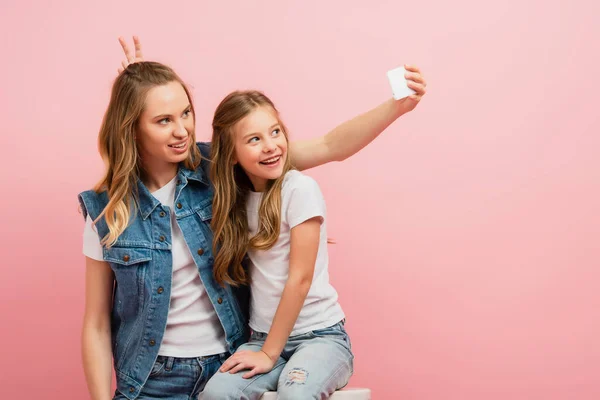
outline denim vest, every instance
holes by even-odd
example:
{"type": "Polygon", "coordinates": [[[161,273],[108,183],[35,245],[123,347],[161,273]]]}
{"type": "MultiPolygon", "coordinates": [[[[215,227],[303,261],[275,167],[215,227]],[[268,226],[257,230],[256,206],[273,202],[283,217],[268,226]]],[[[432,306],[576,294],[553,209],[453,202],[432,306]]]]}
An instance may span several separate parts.
{"type": "MultiPolygon", "coordinates": [[[[115,278],[115,285],[111,316],[112,346],[118,390],[130,399],[135,399],[146,381],[155,362],[166,327],[170,301],[172,270],[170,208],[163,205],[153,197],[143,183],[138,181],[138,194],[134,201],[135,210],[127,227],[112,247],[103,249],[103,257],[113,270],[115,278]]],[[[208,162],[204,159],[195,171],[180,167],[178,172],[174,211],[180,228],[197,267],[202,281],[224,330],[229,351],[234,352],[237,347],[246,341],[248,334],[247,321],[248,289],[237,290],[229,286],[222,287],[213,279],[213,262],[211,221],[213,189],[208,179],[208,162]]],[[[108,197],[106,192],[85,191],[78,196],[84,217],[88,215],[95,221],[107,204],[108,197]]],[[[105,221],[102,217],[95,225],[100,237],[104,237],[109,232],[105,221]]],[[[210,151],[210,144],[197,143],[203,157],[207,157],[210,151]]]]}

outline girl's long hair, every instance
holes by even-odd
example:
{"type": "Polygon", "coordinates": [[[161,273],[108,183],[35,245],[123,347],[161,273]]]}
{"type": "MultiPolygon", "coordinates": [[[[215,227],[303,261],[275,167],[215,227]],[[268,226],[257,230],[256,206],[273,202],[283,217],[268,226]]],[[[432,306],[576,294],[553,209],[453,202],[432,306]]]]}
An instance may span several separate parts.
{"type": "Polygon", "coordinates": [[[227,283],[234,286],[250,283],[242,264],[244,257],[249,248],[264,250],[270,249],[279,238],[281,219],[281,189],[285,174],[293,168],[290,161],[289,152],[285,160],[282,176],[268,182],[259,209],[259,224],[257,234],[250,238],[246,210],[246,196],[253,187],[248,177],[239,164],[234,164],[235,144],[233,129],[236,124],[258,107],[265,107],[271,109],[277,117],[286,139],[289,143],[287,132],[272,101],[262,93],[257,91],[235,91],[224,98],[216,109],[212,124],[213,128],[210,177],[214,186],[213,215],[211,224],[214,235],[213,246],[214,260],[214,277],[219,284],[227,283]]]}

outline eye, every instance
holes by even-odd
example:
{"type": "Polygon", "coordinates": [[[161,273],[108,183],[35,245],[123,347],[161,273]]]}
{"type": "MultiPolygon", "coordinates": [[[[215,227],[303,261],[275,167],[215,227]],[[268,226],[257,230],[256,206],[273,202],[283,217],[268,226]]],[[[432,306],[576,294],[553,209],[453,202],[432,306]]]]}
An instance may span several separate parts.
{"type": "Polygon", "coordinates": [[[159,124],[161,124],[165,125],[170,122],[170,118],[166,117],[168,118],[164,118],[158,121],[159,124]]]}
{"type": "Polygon", "coordinates": [[[183,114],[184,119],[185,118],[189,116],[191,113],[191,109],[186,110],[183,114]]]}
{"type": "Polygon", "coordinates": [[[274,130],[273,129],[272,136],[276,136],[280,134],[279,133],[282,131],[278,128],[274,130]]]}
{"type": "Polygon", "coordinates": [[[258,136],[253,136],[255,137],[251,137],[248,141],[248,143],[255,143],[259,140],[258,136]]]}

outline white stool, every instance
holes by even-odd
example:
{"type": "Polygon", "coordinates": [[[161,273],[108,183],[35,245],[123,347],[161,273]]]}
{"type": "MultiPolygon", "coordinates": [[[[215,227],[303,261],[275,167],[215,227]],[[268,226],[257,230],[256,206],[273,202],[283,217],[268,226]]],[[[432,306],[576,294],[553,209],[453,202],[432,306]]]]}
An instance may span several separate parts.
{"type": "MultiPolygon", "coordinates": [[[[334,400],[371,400],[371,393],[370,389],[360,388],[346,388],[336,392],[329,397],[329,399],[334,400]]],[[[277,396],[277,392],[266,392],[261,398],[261,400],[276,400],[277,396]]]]}

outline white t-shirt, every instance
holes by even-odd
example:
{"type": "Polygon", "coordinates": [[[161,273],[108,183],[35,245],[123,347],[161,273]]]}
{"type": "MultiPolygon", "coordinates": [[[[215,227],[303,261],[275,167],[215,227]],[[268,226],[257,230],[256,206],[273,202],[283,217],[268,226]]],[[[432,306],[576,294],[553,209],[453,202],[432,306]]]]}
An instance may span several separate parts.
{"type": "MultiPolygon", "coordinates": [[[[173,208],[177,176],[171,182],[151,194],[164,205],[171,208],[172,250],[173,269],[172,278],[171,297],[166,330],[159,351],[159,355],[175,357],[196,357],[222,353],[226,351],[225,334],[200,278],[199,273],[176,220],[173,208]]],[[[103,253],[99,235],[93,227],[91,219],[88,215],[84,230],[83,251],[84,255],[96,260],[103,261],[103,253]]]]}
{"type": "MultiPolygon", "coordinates": [[[[338,294],[329,282],[326,223],[326,208],[324,198],[315,180],[293,169],[286,174],[282,187],[282,210],[280,235],[274,246],[268,250],[250,250],[248,254],[250,259],[251,291],[250,327],[255,331],[268,333],[270,329],[288,277],[289,268],[290,236],[292,228],[314,217],[320,217],[321,221],[319,245],[312,284],[301,311],[290,335],[296,335],[331,326],[344,319],[344,314],[338,300],[338,294]]],[[[247,212],[250,234],[255,235],[258,229],[258,212],[263,193],[250,192],[247,201],[247,212]]]]}

